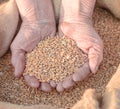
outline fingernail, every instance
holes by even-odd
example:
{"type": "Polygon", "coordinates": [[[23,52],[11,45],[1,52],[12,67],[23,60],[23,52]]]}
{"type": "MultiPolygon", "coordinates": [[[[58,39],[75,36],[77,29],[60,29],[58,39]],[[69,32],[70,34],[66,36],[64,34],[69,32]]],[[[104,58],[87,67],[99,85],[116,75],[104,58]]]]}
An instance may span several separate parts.
{"type": "Polygon", "coordinates": [[[74,87],[75,82],[73,80],[72,76],[71,76],[67,78],[63,81],[63,88],[68,89],[72,87],[73,85],[74,87]]]}
{"type": "Polygon", "coordinates": [[[56,88],[57,91],[59,92],[63,92],[64,90],[63,85],[62,87],[62,82],[58,83],[58,84],[56,88]]]}
{"type": "Polygon", "coordinates": [[[55,81],[51,80],[50,83],[51,87],[54,88],[55,88],[57,84],[56,85],[55,81]]]}
{"type": "Polygon", "coordinates": [[[36,82],[32,82],[31,85],[32,88],[38,88],[40,84],[41,83],[36,82]]]}
{"type": "Polygon", "coordinates": [[[82,78],[76,73],[74,74],[73,75],[73,81],[76,82],[82,81],[82,78]]]}
{"type": "Polygon", "coordinates": [[[40,91],[41,90],[45,92],[51,92],[52,90],[51,85],[50,87],[49,83],[43,82],[45,83],[41,83],[40,91]]]}
{"type": "Polygon", "coordinates": [[[37,78],[36,78],[32,76],[25,75],[24,78],[26,82],[30,87],[34,88],[38,88],[40,85],[40,83],[37,78]]]}
{"type": "Polygon", "coordinates": [[[20,78],[21,77],[21,73],[19,73],[16,71],[14,71],[14,75],[16,78],[20,78]]]}

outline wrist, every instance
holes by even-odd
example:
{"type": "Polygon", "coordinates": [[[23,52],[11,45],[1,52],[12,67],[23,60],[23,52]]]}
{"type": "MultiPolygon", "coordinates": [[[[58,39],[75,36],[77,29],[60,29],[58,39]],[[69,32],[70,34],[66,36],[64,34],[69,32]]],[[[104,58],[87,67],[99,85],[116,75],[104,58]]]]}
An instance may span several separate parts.
{"type": "Polygon", "coordinates": [[[55,22],[55,20],[53,8],[52,1],[50,0],[16,0],[17,5],[20,13],[20,15],[23,21],[30,22],[30,23],[35,22],[33,23],[50,22],[55,22]]]}
{"type": "Polygon", "coordinates": [[[61,0],[60,14],[60,19],[61,21],[67,19],[72,19],[79,18],[80,14],[80,7],[79,3],[80,5],[80,0],[76,0],[76,2],[73,0],[61,0]]]}
{"type": "Polygon", "coordinates": [[[42,29],[47,26],[48,27],[52,27],[56,28],[56,23],[53,21],[37,21],[33,22],[23,21],[22,24],[23,28],[27,28],[35,30],[34,29],[40,30],[38,29],[42,29]]]}
{"type": "Polygon", "coordinates": [[[71,21],[81,21],[81,19],[84,20],[90,19],[90,20],[92,19],[92,15],[93,13],[94,7],[96,0],[75,0],[77,1],[69,0],[62,0],[61,5],[60,16],[61,14],[60,19],[60,21],[66,21],[64,20],[71,21]]]}
{"type": "Polygon", "coordinates": [[[59,24],[67,24],[65,23],[70,24],[74,24],[72,25],[76,24],[80,25],[84,27],[85,26],[89,26],[87,25],[92,26],[93,26],[92,18],[90,18],[83,16],[78,17],[80,18],[75,17],[77,18],[69,18],[63,19],[59,21],[59,24]]]}

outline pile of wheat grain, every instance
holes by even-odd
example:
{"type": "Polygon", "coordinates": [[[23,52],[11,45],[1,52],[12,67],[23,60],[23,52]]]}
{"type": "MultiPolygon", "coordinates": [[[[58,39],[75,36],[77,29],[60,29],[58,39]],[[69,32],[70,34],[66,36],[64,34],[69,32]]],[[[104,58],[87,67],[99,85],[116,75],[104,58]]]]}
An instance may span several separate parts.
{"type": "Polygon", "coordinates": [[[57,82],[61,81],[68,76],[72,74],[87,61],[87,54],[83,53],[83,51],[77,47],[76,42],[71,39],[64,36],[62,37],[56,36],[54,37],[49,37],[46,39],[40,42],[32,52],[27,54],[26,63],[26,67],[24,75],[26,75],[35,76],[39,81],[44,82],[48,82],[51,80],[53,80],[57,82]]]}
{"type": "Polygon", "coordinates": [[[86,80],[78,83],[78,84],[71,89],[68,90],[62,93],[58,93],[55,91],[48,93],[41,92],[40,90],[34,89],[27,86],[26,83],[23,78],[18,79],[14,77],[13,72],[14,70],[11,64],[10,59],[11,61],[11,57],[10,53],[9,53],[2,58],[0,60],[0,101],[11,102],[9,103],[20,104],[27,104],[27,105],[43,103],[41,104],[50,104],[54,106],[61,107],[65,107],[63,108],[68,109],[76,103],[80,98],[83,94],[86,89],[91,88],[95,88],[97,92],[97,94],[103,95],[105,90],[105,88],[112,76],[115,72],[120,62],[120,22],[119,20],[114,18],[111,14],[101,9],[97,8],[95,11],[94,16],[94,25],[100,36],[103,40],[104,44],[104,58],[98,71],[96,74],[90,77],[86,80]]]}

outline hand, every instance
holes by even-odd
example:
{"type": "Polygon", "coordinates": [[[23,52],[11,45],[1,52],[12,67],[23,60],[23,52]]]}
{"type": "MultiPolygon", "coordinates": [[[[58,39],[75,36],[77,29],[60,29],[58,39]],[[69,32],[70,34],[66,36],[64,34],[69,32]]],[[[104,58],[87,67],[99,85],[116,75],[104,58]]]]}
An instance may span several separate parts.
{"type": "MultiPolygon", "coordinates": [[[[53,9],[52,5],[51,0],[16,0],[17,5],[19,10],[22,21],[22,23],[19,31],[17,35],[11,45],[12,57],[12,63],[15,69],[14,73],[16,77],[20,77],[22,74],[24,70],[25,66],[25,54],[32,51],[39,42],[43,39],[48,36],[54,36],[56,31],[55,21],[53,9]]],[[[35,88],[39,88],[39,89],[47,92],[51,90],[51,86],[47,83],[39,83],[39,81],[34,77],[26,76],[24,77],[28,85],[35,88]]]]}
{"type": "MultiPolygon", "coordinates": [[[[80,68],[72,75],[68,77],[63,81],[58,84],[57,89],[58,91],[62,91],[71,87],[75,84],[75,82],[81,81],[86,78],[89,74],[90,72],[95,73],[96,73],[101,62],[103,58],[103,43],[101,39],[93,27],[92,22],[92,16],[93,8],[94,6],[92,1],[95,3],[95,0],[91,0],[90,1],[84,0],[77,0],[78,2],[76,5],[76,2],[70,3],[72,4],[71,8],[70,9],[72,10],[67,9],[66,10],[64,6],[64,9],[65,10],[61,9],[61,15],[59,29],[59,33],[60,35],[64,35],[72,39],[76,42],[78,47],[86,53],[88,54],[88,60],[90,60],[86,63],[80,68]],[[78,7],[78,14],[77,11],[74,12],[75,9],[76,11],[78,7]],[[82,7],[82,9],[80,9],[80,6],[82,7]],[[82,4],[81,5],[79,6],[78,4],[82,4]],[[74,5],[76,7],[73,7],[74,5]],[[73,14],[70,13],[73,12],[73,14]],[[87,6],[84,6],[85,5],[87,6]],[[73,8],[73,11],[72,9],[73,8]]],[[[62,1],[63,5],[67,4],[66,5],[66,7],[70,7],[71,6],[67,6],[68,5],[66,1],[68,0],[64,0],[62,1]]]]}

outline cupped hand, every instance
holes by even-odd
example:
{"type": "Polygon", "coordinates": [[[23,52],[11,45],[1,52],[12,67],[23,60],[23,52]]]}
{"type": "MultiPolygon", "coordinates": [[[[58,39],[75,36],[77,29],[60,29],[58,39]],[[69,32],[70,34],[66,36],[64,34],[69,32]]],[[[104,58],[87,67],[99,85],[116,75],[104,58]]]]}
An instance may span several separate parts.
{"type": "MultiPolygon", "coordinates": [[[[70,38],[74,40],[79,48],[88,55],[88,62],[87,62],[72,75],[64,79],[62,82],[58,83],[57,88],[58,91],[63,91],[64,89],[68,89],[74,86],[76,82],[84,80],[91,72],[94,74],[96,73],[101,62],[103,58],[103,43],[100,37],[95,30],[92,23],[92,15],[94,7],[95,1],[96,0],[89,0],[91,1],[83,0],[78,0],[75,2],[71,3],[73,5],[67,4],[68,0],[62,0],[62,5],[63,5],[61,9],[61,16],[59,26],[59,35],[61,36],[65,35],[65,36],[70,38]],[[67,7],[71,7],[71,10],[69,9],[67,7]],[[79,4],[81,5],[78,5],[79,4]],[[74,11],[75,10],[77,11],[74,11]]],[[[72,2],[72,0],[70,1],[72,2]]]]}
{"type": "MultiPolygon", "coordinates": [[[[83,23],[78,22],[80,23],[72,23],[64,22],[62,23],[61,23],[60,27],[60,31],[62,31],[62,32],[65,36],[70,38],[74,40],[79,48],[84,52],[88,54],[88,62],[87,62],[80,68],[71,76],[66,78],[63,82],[63,85],[62,83],[63,88],[68,88],[74,85],[74,82],[81,81],[87,77],[90,72],[94,73],[94,74],[96,73],[101,62],[103,58],[103,44],[101,39],[91,24],[85,23],[81,22],[83,23]]],[[[61,32],[60,33],[61,35],[61,32]]]]}
{"type": "MultiPolygon", "coordinates": [[[[17,5],[19,10],[22,21],[22,23],[19,31],[12,43],[11,45],[12,57],[12,63],[15,69],[14,73],[16,77],[21,77],[24,71],[25,65],[25,57],[26,53],[31,52],[41,40],[48,36],[54,36],[56,31],[56,27],[54,15],[53,9],[52,5],[51,0],[16,0],[17,5]]],[[[39,88],[39,89],[44,91],[47,92],[51,91],[51,87],[50,84],[46,83],[40,83],[35,77],[31,77],[27,75],[27,76],[24,77],[28,85],[35,88],[39,88]]]]}

